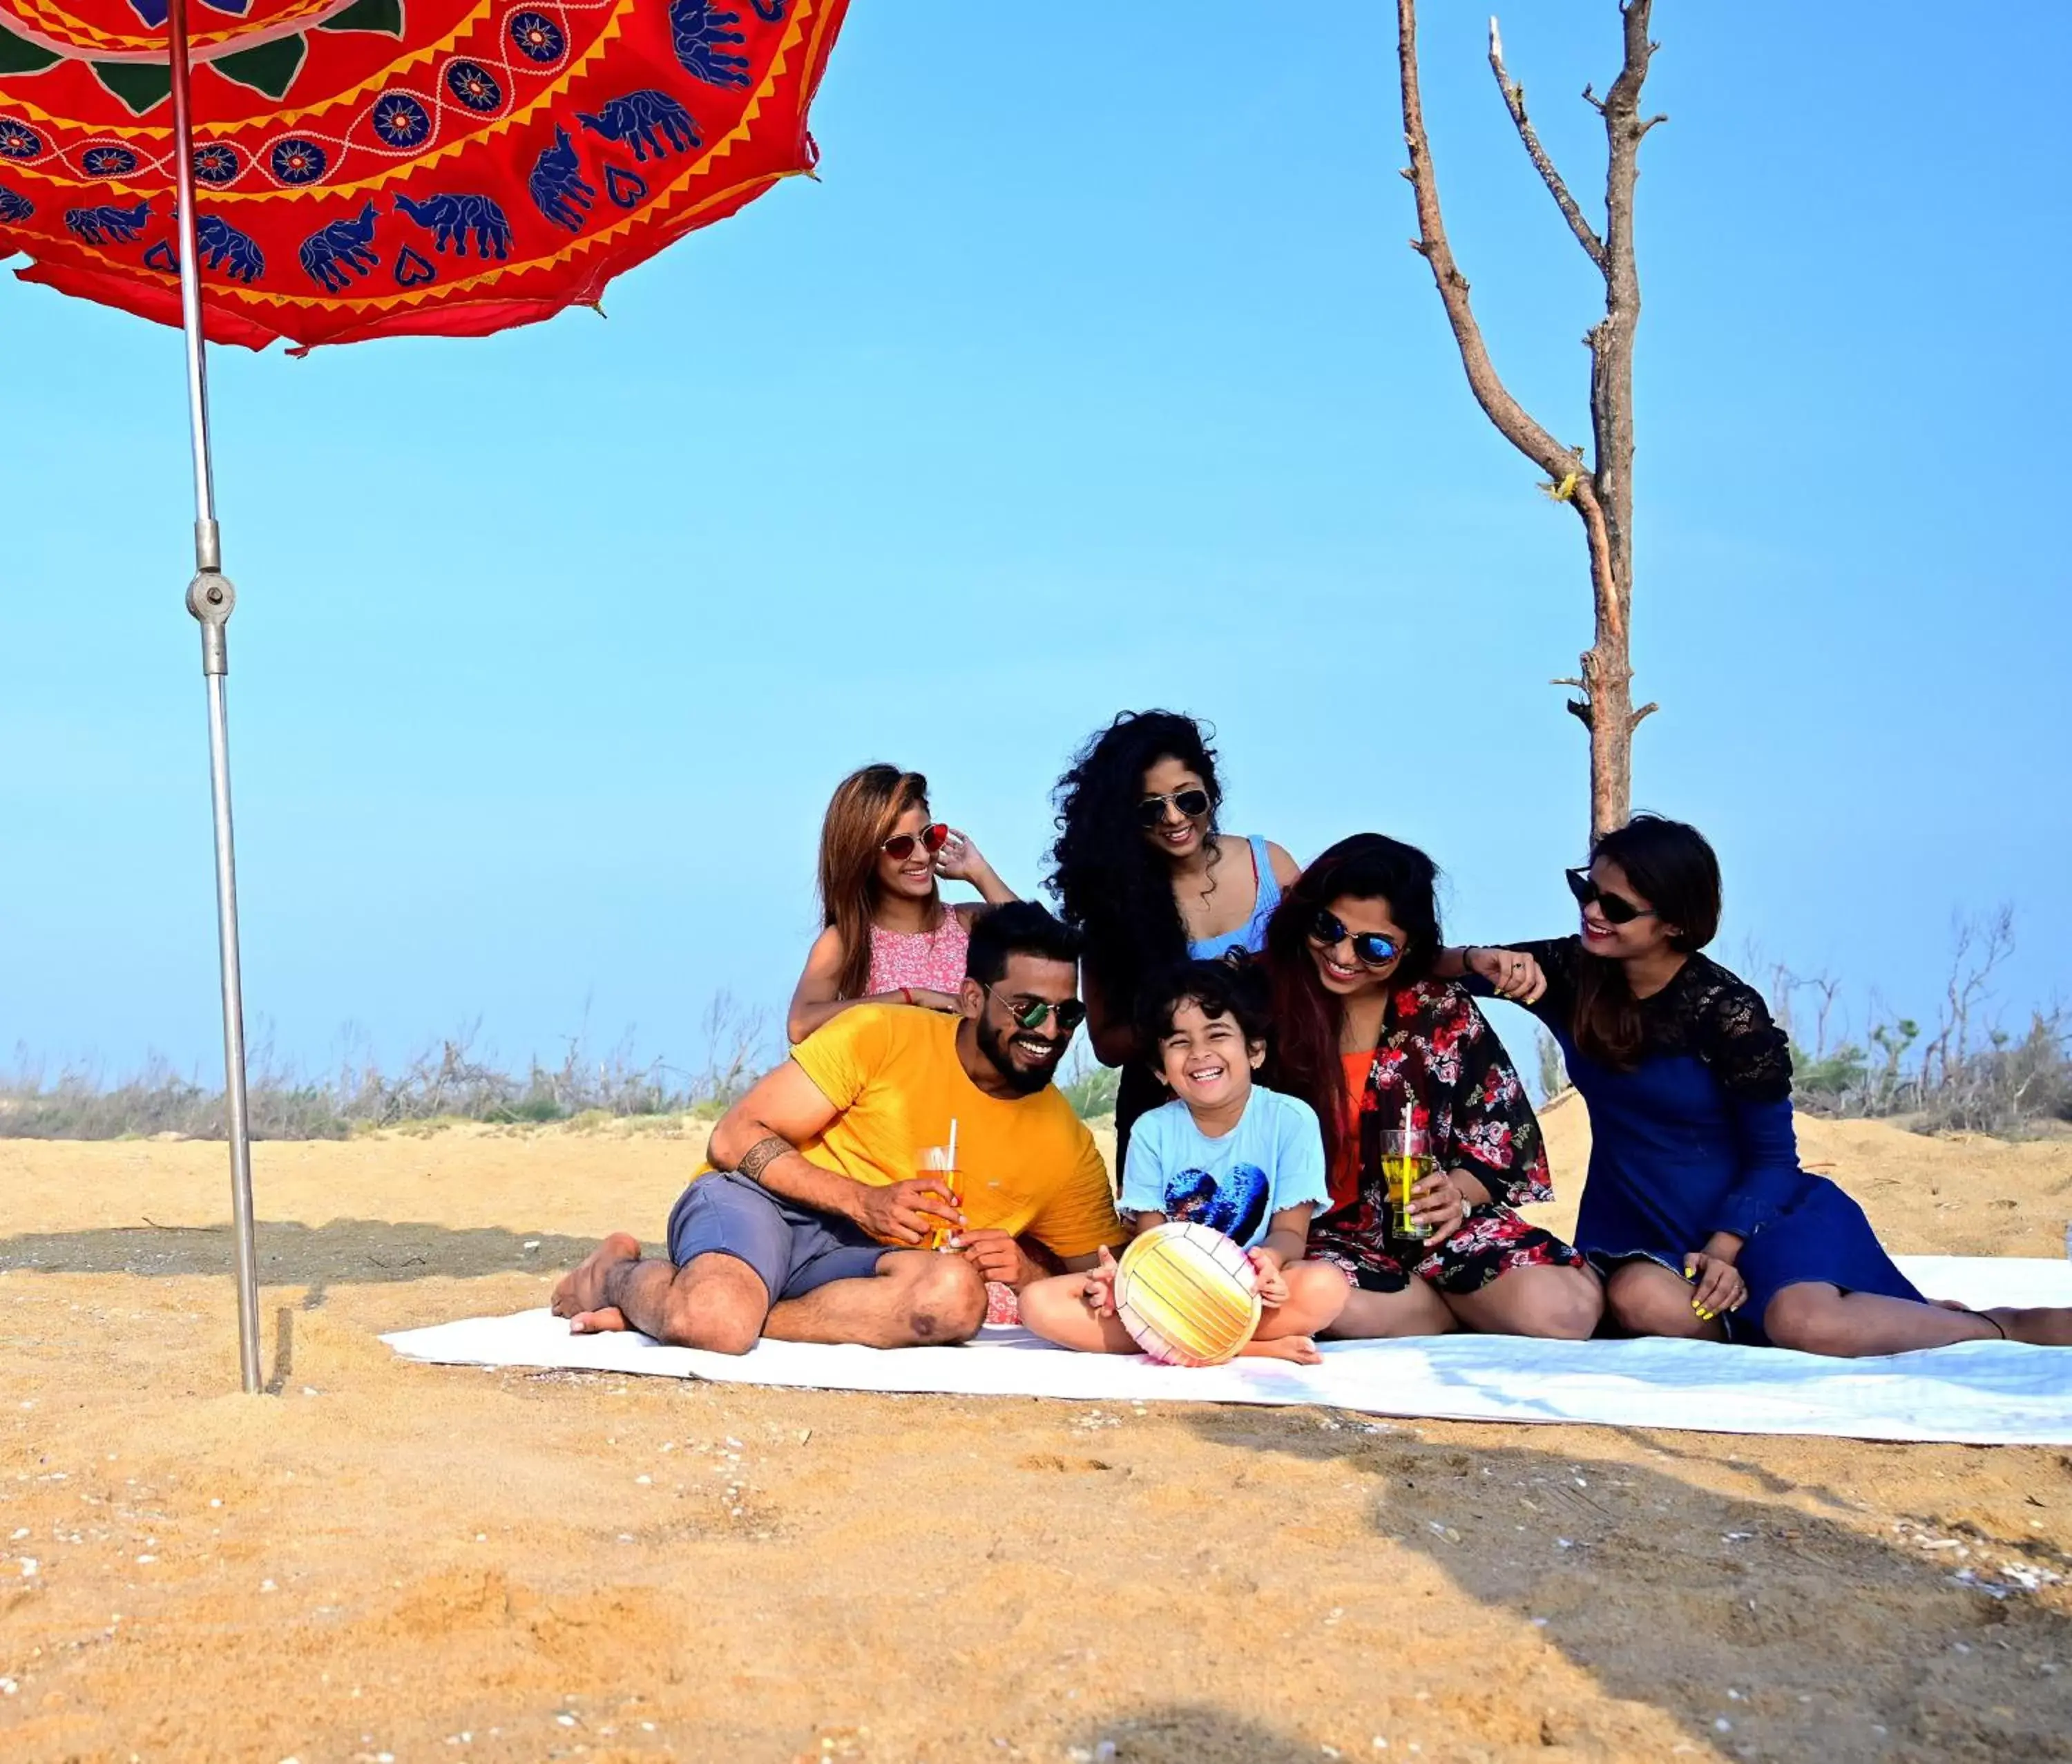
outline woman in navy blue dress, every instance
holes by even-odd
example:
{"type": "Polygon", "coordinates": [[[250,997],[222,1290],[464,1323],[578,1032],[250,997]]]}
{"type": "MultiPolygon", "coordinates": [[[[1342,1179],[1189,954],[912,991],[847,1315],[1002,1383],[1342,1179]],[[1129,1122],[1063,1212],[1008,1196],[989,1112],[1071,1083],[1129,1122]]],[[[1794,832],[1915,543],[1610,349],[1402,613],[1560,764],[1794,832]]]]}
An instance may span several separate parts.
{"type": "Polygon", "coordinates": [[[1793,1132],[1790,1046],[1754,989],[1700,952],[1717,931],[1722,890],[1716,853],[1694,827],[1644,815],[1597,841],[1588,870],[1568,873],[1582,915],[1579,937],[1448,952],[1440,972],[1468,970],[1535,1012],[1554,1034],[1589,1112],[1593,1145],[1575,1238],[1606,1278],[1606,1308],[1612,1322],[1634,1334],[1758,1342],[1837,1356],[1885,1355],[1982,1338],[2072,1346],[2072,1309],[1967,1310],[1928,1302],[1885,1252],[1861,1208],[1834,1183],[1801,1168],[1793,1132]]]}

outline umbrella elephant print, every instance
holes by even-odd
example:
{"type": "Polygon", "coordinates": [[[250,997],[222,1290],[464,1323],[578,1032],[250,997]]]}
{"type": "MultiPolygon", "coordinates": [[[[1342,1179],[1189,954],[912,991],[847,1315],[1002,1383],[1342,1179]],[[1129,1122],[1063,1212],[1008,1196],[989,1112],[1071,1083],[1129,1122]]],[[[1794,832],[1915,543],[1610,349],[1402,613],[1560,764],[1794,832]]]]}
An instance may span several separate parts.
{"type": "MultiPolygon", "coordinates": [[[[278,338],[304,347],[401,334],[481,335],[598,301],[610,278],[814,162],[806,113],[847,0],[191,0],[192,155],[203,314],[209,339],[262,347],[278,338]]],[[[166,0],[0,0],[0,256],[27,255],[20,277],[172,324],[180,323],[179,241],[166,0]]]]}

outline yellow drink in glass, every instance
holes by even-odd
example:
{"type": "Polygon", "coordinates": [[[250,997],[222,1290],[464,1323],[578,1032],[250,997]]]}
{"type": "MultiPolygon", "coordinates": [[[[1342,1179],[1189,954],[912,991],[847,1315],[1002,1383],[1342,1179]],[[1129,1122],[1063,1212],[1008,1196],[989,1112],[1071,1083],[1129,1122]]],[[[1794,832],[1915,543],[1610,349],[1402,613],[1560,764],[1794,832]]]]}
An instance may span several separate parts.
{"type": "MultiPolygon", "coordinates": [[[[961,1196],[952,1149],[944,1145],[919,1148],[915,1155],[916,1172],[918,1176],[937,1178],[939,1186],[946,1193],[952,1207],[961,1211],[961,1196]]],[[[920,1247],[943,1252],[952,1251],[952,1227],[945,1223],[933,1227],[920,1247]]]]}
{"type": "Polygon", "coordinates": [[[1388,1228],[1392,1237],[1412,1241],[1421,1241],[1429,1236],[1429,1227],[1412,1216],[1409,1210],[1415,1186],[1432,1173],[1434,1165],[1426,1133],[1418,1129],[1389,1130],[1381,1134],[1380,1161],[1388,1203],[1388,1228]]]}

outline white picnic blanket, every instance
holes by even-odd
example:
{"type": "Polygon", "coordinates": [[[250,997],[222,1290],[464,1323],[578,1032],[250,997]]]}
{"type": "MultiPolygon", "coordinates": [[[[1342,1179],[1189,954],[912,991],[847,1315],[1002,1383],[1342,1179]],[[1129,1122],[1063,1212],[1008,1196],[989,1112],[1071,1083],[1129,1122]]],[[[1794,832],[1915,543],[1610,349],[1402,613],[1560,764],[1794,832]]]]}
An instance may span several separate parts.
{"type": "MultiPolygon", "coordinates": [[[[788,1388],[1142,1402],[1153,1400],[1326,1406],[1392,1417],[1559,1423],[1984,1444],[2072,1445],[2072,1351],[1987,1342],[1873,1360],[1840,1361],[1774,1349],[1672,1341],[1557,1343],[1477,1335],[1323,1344],[1321,1366],[1250,1359],[1207,1370],[1160,1367],[1141,1357],[1075,1354],[1051,1347],[1021,1329],[989,1328],[964,1347],[887,1350],[766,1341],[741,1358],[663,1346],[638,1334],[574,1336],[545,1309],[388,1334],[382,1338],[405,1358],[442,1364],[576,1369],[788,1388]]],[[[1922,1290],[1974,1304],[2072,1304],[2072,1263],[2049,1259],[1901,1258],[1922,1290]]]]}

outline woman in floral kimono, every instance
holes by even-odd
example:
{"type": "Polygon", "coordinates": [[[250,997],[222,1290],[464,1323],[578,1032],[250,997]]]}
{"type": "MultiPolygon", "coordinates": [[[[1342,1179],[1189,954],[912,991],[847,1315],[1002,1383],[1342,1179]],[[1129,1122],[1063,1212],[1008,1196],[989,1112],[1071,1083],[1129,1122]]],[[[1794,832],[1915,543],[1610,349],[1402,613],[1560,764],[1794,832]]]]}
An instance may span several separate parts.
{"type": "MultiPolygon", "coordinates": [[[[1338,1264],[1355,1290],[1331,1334],[1343,1337],[1400,1336],[1466,1330],[1566,1339],[1590,1336],[1602,1312],[1601,1284],[1577,1250],[1521,1218],[1515,1208],[1552,1199],[1539,1125],[1508,1056],[1463,984],[1432,975],[1441,944],[1435,897],[1436,867],[1422,851],[1371,833],[1346,838],[1323,853],[1289,891],[1268,925],[1264,960],[1273,988],[1275,1042],[1269,1082],[1311,1104],[1324,1133],[1333,1207],[1311,1230],[1309,1254],[1338,1264]],[[1382,1133],[1401,1127],[1406,1117],[1427,1136],[1435,1167],[1415,1190],[1410,1214],[1425,1230],[1422,1239],[1393,1236],[1380,1158],[1382,1133]]],[[[1497,965],[1494,952],[1467,952],[1470,968],[1497,965]]]]}

